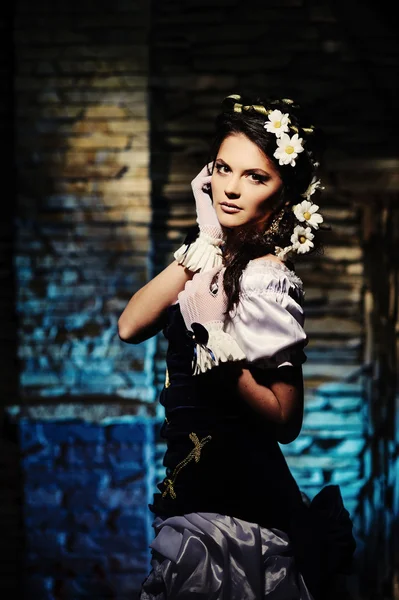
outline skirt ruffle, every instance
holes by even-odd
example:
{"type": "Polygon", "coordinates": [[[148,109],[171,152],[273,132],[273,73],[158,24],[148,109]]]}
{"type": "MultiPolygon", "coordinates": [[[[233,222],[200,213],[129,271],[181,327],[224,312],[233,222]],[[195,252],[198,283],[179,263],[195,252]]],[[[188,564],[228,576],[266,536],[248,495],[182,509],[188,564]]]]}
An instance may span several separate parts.
{"type": "Polygon", "coordinates": [[[314,600],[297,566],[291,543],[287,534],[277,529],[268,529],[247,521],[215,513],[198,512],[164,519],[157,517],[153,524],[156,536],[151,545],[153,554],[151,572],[142,585],[140,600],[183,600],[187,599],[208,600],[314,600]]]}

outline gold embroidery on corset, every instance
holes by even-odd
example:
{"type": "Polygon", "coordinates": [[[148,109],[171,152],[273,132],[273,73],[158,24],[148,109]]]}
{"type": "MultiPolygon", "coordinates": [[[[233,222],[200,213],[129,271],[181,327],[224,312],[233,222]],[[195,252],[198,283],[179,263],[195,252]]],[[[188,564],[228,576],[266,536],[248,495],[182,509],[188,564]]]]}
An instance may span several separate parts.
{"type": "Polygon", "coordinates": [[[165,388],[166,388],[170,386],[170,383],[168,370],[166,367],[165,382],[164,384],[165,388]]]}
{"type": "Polygon", "coordinates": [[[193,432],[189,434],[189,439],[193,442],[194,448],[190,452],[187,457],[176,466],[172,474],[171,478],[166,478],[164,481],[166,487],[162,495],[163,498],[169,493],[172,499],[176,499],[176,493],[174,489],[174,485],[177,476],[180,471],[190,462],[194,459],[198,463],[200,459],[202,449],[206,443],[212,439],[212,436],[209,435],[205,437],[200,441],[197,435],[193,432]]]}

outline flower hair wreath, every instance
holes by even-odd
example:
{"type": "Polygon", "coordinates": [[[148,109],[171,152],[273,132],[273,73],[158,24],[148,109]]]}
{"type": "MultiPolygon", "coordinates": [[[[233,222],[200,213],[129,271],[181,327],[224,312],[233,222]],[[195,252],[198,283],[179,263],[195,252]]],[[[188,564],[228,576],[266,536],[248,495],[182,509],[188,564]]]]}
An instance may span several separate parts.
{"type": "MultiPolygon", "coordinates": [[[[303,138],[299,137],[299,129],[291,123],[289,114],[276,109],[268,109],[262,105],[252,105],[244,106],[236,101],[233,108],[235,112],[252,109],[269,117],[264,125],[265,129],[276,136],[277,147],[273,155],[278,161],[280,166],[295,166],[298,155],[305,150],[303,143],[303,138]],[[295,132],[290,138],[290,129],[295,132]]],[[[292,244],[282,248],[276,245],[274,254],[282,260],[286,260],[289,253],[294,252],[301,254],[308,252],[314,245],[312,241],[314,237],[311,228],[318,229],[323,220],[322,215],[318,212],[319,206],[311,201],[311,197],[317,189],[325,189],[321,186],[321,182],[315,175],[306,191],[301,195],[305,200],[293,206],[292,209],[298,221],[307,226],[299,225],[295,226],[290,240],[292,244]]],[[[279,223],[284,213],[282,210],[267,232],[277,231],[279,223]]],[[[311,153],[307,152],[315,169],[320,165],[312,160],[311,153]]],[[[236,100],[240,100],[241,96],[233,94],[227,97],[236,100]]],[[[289,105],[294,103],[291,99],[282,99],[283,102],[289,105]]],[[[312,133],[314,128],[301,128],[306,133],[312,133]]]]}

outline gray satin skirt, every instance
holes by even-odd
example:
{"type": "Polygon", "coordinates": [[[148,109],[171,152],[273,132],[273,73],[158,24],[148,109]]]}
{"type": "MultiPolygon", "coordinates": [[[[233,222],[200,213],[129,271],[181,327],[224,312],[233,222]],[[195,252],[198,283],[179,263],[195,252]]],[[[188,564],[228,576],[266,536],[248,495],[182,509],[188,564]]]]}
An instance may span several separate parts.
{"type": "Polygon", "coordinates": [[[297,567],[288,535],[277,529],[268,529],[247,521],[215,513],[198,512],[180,516],[176,516],[163,519],[157,516],[153,524],[156,536],[150,546],[152,550],[151,571],[143,584],[138,600],[188,600],[192,599],[203,600],[313,600],[301,574],[297,567]]]}

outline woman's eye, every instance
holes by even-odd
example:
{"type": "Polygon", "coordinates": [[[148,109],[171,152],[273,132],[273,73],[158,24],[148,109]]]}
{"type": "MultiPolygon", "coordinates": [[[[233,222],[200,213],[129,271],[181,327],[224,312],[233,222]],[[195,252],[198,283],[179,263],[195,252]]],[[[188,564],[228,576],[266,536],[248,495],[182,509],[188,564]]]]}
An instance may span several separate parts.
{"type": "MultiPolygon", "coordinates": [[[[260,183],[262,183],[267,180],[267,178],[261,175],[253,173],[252,173],[248,176],[251,177],[253,182],[260,183]]],[[[216,164],[215,167],[218,172],[222,172],[225,173],[229,171],[231,169],[225,165],[220,164],[216,164]],[[226,169],[223,172],[222,169],[226,169]]]]}
{"type": "Polygon", "coordinates": [[[256,174],[251,174],[250,176],[254,178],[253,181],[256,181],[258,183],[262,183],[266,181],[266,178],[264,176],[256,174]]]}

